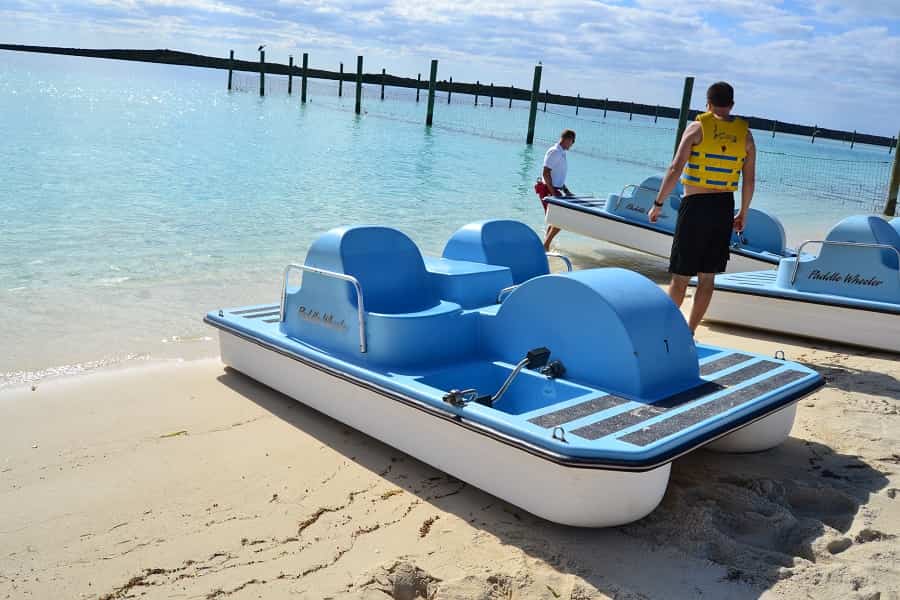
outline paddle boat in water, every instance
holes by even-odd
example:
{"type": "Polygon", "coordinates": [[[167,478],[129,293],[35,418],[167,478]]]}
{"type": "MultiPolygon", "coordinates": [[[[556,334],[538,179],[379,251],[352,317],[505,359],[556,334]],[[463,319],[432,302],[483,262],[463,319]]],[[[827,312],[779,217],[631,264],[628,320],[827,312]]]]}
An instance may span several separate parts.
{"type": "Polygon", "coordinates": [[[777,445],[789,435],[797,401],[824,383],[817,373],[799,364],[695,343],[680,312],[656,284],[632,271],[609,268],[552,274],[539,237],[523,223],[494,220],[466,225],[451,237],[440,258],[423,258],[415,244],[399,230],[374,226],[344,227],[325,232],[311,245],[304,263],[286,267],[280,302],[208,312],[204,321],[218,329],[223,363],[315,409],[549,521],[576,526],[610,526],[638,520],[656,508],[666,489],[672,460],[703,445],[729,452],[757,451],[777,445]]]}
{"type": "MultiPolygon", "coordinates": [[[[662,176],[651,176],[638,185],[628,185],[619,195],[611,194],[607,199],[583,198],[547,198],[548,204],[546,223],[558,228],[665,258],[669,257],[683,189],[680,182],[666,200],[656,223],[651,223],[647,215],[661,186],[662,176]]],[[[744,230],[741,234],[733,233],[727,272],[750,271],[776,267],[781,258],[796,256],[796,251],[787,247],[783,226],[777,218],[763,211],[751,208],[748,212],[744,230]]]]}
{"type": "Polygon", "coordinates": [[[825,240],[805,241],[800,248],[817,243],[821,248],[818,255],[782,259],[777,270],[720,275],[715,278],[715,293],[705,318],[709,320],[892,351],[900,353],[900,217],[889,222],[875,216],[851,216],[832,227],[825,240]]]}

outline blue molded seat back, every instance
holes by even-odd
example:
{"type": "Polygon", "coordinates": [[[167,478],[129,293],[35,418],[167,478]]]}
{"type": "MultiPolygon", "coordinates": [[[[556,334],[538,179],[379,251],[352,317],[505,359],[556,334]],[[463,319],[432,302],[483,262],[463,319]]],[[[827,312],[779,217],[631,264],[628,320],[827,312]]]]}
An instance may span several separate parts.
{"type": "MultiPolygon", "coordinates": [[[[833,227],[826,236],[826,241],[865,243],[879,244],[888,246],[900,251],[900,233],[880,217],[868,215],[857,215],[846,218],[833,227]]],[[[845,255],[854,256],[861,256],[856,249],[825,244],[822,248],[819,257],[823,259],[835,260],[845,255]]],[[[898,259],[897,252],[886,249],[881,251],[882,262],[887,268],[898,269],[898,259]]]]}
{"type": "MultiPolygon", "coordinates": [[[[390,314],[418,312],[439,304],[438,295],[425,268],[421,253],[413,241],[401,232],[391,228],[376,226],[360,226],[334,229],[320,237],[311,247],[307,255],[306,264],[351,275],[359,280],[364,293],[365,309],[370,312],[390,314]]],[[[348,285],[347,289],[352,306],[357,304],[352,287],[348,285]]],[[[320,278],[314,274],[306,274],[303,281],[320,278]]]]}
{"type": "Polygon", "coordinates": [[[550,272],[548,261],[541,240],[531,228],[521,222],[510,220],[487,220],[469,224],[456,231],[447,242],[442,254],[443,258],[468,261],[507,267],[512,271],[513,284],[519,284],[527,280],[550,272]]]}
{"type": "Polygon", "coordinates": [[[736,233],[732,233],[732,243],[741,245],[749,249],[765,251],[782,256],[785,254],[786,237],[784,229],[780,221],[775,217],[761,210],[750,208],[747,215],[743,234],[744,242],[740,241],[736,233]]]}
{"type": "Polygon", "coordinates": [[[899,235],[900,233],[900,217],[895,217],[897,218],[892,219],[889,223],[895,230],[899,235]]]}
{"type": "MultiPolygon", "coordinates": [[[[661,186],[663,175],[656,175],[647,178],[638,186],[626,191],[624,196],[611,195],[606,206],[606,211],[632,221],[649,224],[647,214],[654,202],[661,186]]],[[[678,182],[664,204],[655,226],[674,232],[677,216],[677,212],[680,206],[683,188],[678,182]]]]}

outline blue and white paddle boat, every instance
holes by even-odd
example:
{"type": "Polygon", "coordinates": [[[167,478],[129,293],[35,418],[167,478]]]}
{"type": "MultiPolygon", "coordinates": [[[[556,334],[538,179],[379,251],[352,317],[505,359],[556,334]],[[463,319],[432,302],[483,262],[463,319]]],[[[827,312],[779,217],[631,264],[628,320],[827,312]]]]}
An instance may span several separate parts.
{"type": "MultiPolygon", "coordinates": [[[[651,223],[647,215],[661,186],[662,176],[651,176],[638,185],[627,185],[620,194],[611,194],[607,199],[585,198],[547,198],[548,204],[546,223],[562,229],[664,258],[669,257],[683,189],[680,182],[666,200],[656,223],[651,223]]],[[[741,234],[733,233],[727,272],[736,272],[775,268],[781,258],[796,256],[796,251],[787,247],[783,226],[777,218],[763,211],[751,208],[748,212],[744,230],[741,234]]]]}
{"type": "Polygon", "coordinates": [[[900,353],[900,217],[888,223],[878,217],[865,215],[848,217],[833,227],[824,239],[804,242],[800,248],[816,244],[822,247],[818,255],[782,259],[777,270],[730,274],[716,277],[714,297],[705,317],[709,320],[892,351],[900,353]]]}
{"type": "Polygon", "coordinates": [[[759,451],[780,444],[791,430],[797,401],[824,384],[818,373],[795,363],[695,343],[680,312],[658,286],[635,272],[613,268],[551,274],[541,242],[533,230],[515,221],[487,221],[466,226],[452,235],[441,257],[424,259],[413,241],[395,229],[374,226],[342,227],[323,234],[311,245],[304,263],[286,267],[280,301],[209,312],[204,321],[218,329],[223,363],[332,417],[471,484],[550,521],[577,526],[610,526],[638,520],[656,508],[666,490],[672,460],[705,445],[729,452],[759,451]],[[291,281],[302,272],[302,282],[291,281]]]}

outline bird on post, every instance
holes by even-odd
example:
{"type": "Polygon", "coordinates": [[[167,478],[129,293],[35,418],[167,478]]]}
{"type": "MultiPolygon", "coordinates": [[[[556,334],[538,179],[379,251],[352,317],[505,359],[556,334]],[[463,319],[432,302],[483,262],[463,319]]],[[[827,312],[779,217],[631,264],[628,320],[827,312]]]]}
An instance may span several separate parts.
{"type": "Polygon", "coordinates": [[[263,44],[258,47],[258,51],[260,52],[265,48],[265,44],[263,44]]]}

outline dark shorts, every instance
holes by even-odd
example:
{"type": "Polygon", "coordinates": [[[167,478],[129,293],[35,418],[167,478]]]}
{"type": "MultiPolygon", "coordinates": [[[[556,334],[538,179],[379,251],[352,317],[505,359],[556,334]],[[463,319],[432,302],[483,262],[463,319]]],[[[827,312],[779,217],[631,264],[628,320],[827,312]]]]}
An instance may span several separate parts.
{"type": "Polygon", "coordinates": [[[699,273],[721,273],[725,271],[730,254],[729,250],[734,216],[734,197],[732,192],[689,195],[683,198],[679,207],[675,232],[670,257],[669,271],[674,274],[693,276],[699,273]]]}

